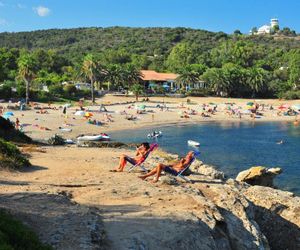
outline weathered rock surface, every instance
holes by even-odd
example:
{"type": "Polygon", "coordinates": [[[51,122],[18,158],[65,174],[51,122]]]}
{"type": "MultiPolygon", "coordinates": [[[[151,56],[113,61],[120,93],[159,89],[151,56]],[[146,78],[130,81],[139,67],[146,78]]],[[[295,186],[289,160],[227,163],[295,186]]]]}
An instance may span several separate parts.
{"type": "Polygon", "coordinates": [[[273,188],[258,186],[252,186],[242,191],[243,195],[254,205],[255,219],[261,230],[268,239],[271,249],[279,250],[284,249],[300,249],[300,197],[295,197],[293,193],[273,189],[273,188]]]}
{"type": "Polygon", "coordinates": [[[79,141],[78,143],[77,141],[77,146],[80,147],[100,148],[133,148],[137,146],[139,144],[129,143],[131,144],[127,143],[127,144],[125,143],[113,141],[79,141]]]}
{"type": "Polygon", "coordinates": [[[91,208],[80,206],[74,202],[70,202],[68,198],[62,195],[54,195],[38,193],[33,194],[27,193],[17,193],[19,194],[3,195],[0,196],[0,208],[4,208],[9,210],[13,214],[31,227],[34,227],[36,232],[41,240],[46,243],[57,249],[64,249],[68,250],[81,249],[106,249],[107,246],[104,228],[101,218],[97,213],[97,211],[91,208]]]}
{"type": "Polygon", "coordinates": [[[273,181],[274,177],[282,172],[281,168],[272,168],[268,169],[264,167],[260,166],[256,166],[246,170],[245,170],[239,173],[236,178],[237,181],[245,182],[251,185],[258,185],[262,186],[273,187],[273,181]]]}
{"type": "Polygon", "coordinates": [[[202,161],[196,160],[195,161],[190,168],[191,171],[205,176],[209,176],[214,179],[218,179],[223,180],[225,179],[225,176],[223,172],[217,170],[212,166],[204,164],[203,163],[202,161]]]}

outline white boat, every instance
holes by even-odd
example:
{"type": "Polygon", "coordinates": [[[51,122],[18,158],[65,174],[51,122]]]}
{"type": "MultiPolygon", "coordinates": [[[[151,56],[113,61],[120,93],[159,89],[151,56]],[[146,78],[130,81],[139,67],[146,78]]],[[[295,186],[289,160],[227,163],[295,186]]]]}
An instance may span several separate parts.
{"type": "Polygon", "coordinates": [[[200,145],[200,143],[196,141],[190,140],[187,141],[188,145],[193,146],[199,147],[200,145]]]}
{"type": "Polygon", "coordinates": [[[67,144],[74,144],[75,142],[71,139],[66,139],[65,142],[67,144]]]}
{"type": "Polygon", "coordinates": [[[147,137],[150,138],[157,138],[162,136],[162,132],[160,131],[153,131],[153,132],[148,134],[147,137]]]}
{"type": "Polygon", "coordinates": [[[59,127],[60,131],[65,132],[72,132],[72,129],[68,128],[65,128],[59,127]]]}
{"type": "Polygon", "coordinates": [[[99,134],[101,135],[89,135],[81,136],[77,137],[77,140],[80,141],[102,141],[100,140],[105,141],[110,140],[110,137],[108,135],[104,134],[99,134]]]}
{"type": "Polygon", "coordinates": [[[101,133],[102,139],[103,140],[110,140],[110,136],[104,133],[101,133]]]}

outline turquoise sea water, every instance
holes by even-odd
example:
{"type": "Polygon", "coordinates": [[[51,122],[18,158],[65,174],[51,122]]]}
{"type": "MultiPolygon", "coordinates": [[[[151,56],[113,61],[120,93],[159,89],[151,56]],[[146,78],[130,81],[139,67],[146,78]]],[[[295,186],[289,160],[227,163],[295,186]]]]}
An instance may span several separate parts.
{"type": "MultiPolygon", "coordinates": [[[[200,142],[201,146],[199,148],[201,154],[198,158],[206,163],[214,165],[225,173],[228,177],[235,177],[239,172],[252,166],[259,165],[270,167],[275,167],[280,166],[283,170],[283,174],[276,178],[275,185],[281,189],[291,191],[300,196],[300,126],[296,126],[292,123],[288,122],[261,122],[257,123],[243,122],[225,122],[223,123],[212,122],[194,125],[178,126],[174,125],[154,129],[163,131],[163,137],[156,140],[164,150],[181,155],[194,148],[187,145],[187,140],[191,139],[200,142]],[[284,143],[280,145],[276,143],[282,139],[284,143]]],[[[135,130],[115,132],[111,134],[113,140],[128,142],[133,142],[154,141],[145,137],[153,130],[144,128],[135,130]]]]}

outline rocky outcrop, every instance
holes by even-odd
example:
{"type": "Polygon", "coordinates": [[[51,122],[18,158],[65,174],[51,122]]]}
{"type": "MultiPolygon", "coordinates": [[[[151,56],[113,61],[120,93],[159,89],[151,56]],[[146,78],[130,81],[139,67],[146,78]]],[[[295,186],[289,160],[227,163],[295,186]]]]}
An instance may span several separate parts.
{"type": "Polygon", "coordinates": [[[51,145],[56,146],[63,145],[67,144],[65,143],[65,139],[60,136],[56,134],[54,135],[48,139],[48,144],[51,145]]]}
{"type": "Polygon", "coordinates": [[[223,180],[225,179],[225,176],[223,172],[217,170],[212,166],[205,164],[202,161],[196,160],[195,161],[190,168],[191,171],[205,176],[209,176],[214,179],[218,179],[223,180]]]}
{"type": "Polygon", "coordinates": [[[293,193],[273,189],[273,188],[258,186],[251,186],[243,190],[243,195],[253,204],[254,208],[255,220],[263,233],[268,239],[271,249],[277,250],[286,249],[300,249],[300,197],[295,197],[293,193]]]}
{"type": "Polygon", "coordinates": [[[82,147],[99,148],[135,148],[135,147],[140,144],[130,143],[125,143],[113,141],[79,141],[77,144],[78,147],[82,147]]]}
{"type": "Polygon", "coordinates": [[[252,167],[249,169],[241,172],[237,175],[236,180],[241,182],[245,182],[251,185],[258,185],[262,186],[273,187],[273,180],[278,174],[282,173],[282,172],[281,168],[272,168],[268,169],[264,167],[260,166],[254,166],[256,167],[252,167]]]}
{"type": "Polygon", "coordinates": [[[95,209],[79,206],[75,203],[70,201],[66,196],[62,195],[41,194],[17,193],[19,194],[5,195],[0,196],[0,208],[4,208],[31,227],[34,227],[41,241],[50,245],[55,249],[64,249],[68,250],[79,249],[107,249],[107,241],[101,218],[95,209]]]}

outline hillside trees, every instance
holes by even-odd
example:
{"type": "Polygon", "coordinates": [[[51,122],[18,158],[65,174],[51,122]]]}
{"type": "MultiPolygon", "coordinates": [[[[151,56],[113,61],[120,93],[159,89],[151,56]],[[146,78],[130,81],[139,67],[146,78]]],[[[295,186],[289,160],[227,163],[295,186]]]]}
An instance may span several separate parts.
{"type": "Polygon", "coordinates": [[[84,78],[89,80],[90,82],[91,95],[92,103],[96,102],[95,101],[94,90],[94,85],[98,75],[99,75],[101,71],[101,67],[99,63],[92,54],[89,54],[84,57],[81,69],[81,72],[84,78]]]}
{"type": "Polygon", "coordinates": [[[35,77],[37,64],[36,63],[36,62],[31,54],[25,51],[23,51],[20,56],[18,60],[18,78],[24,81],[25,82],[26,90],[26,100],[25,98],[27,105],[29,102],[30,85],[35,77]]]}
{"type": "Polygon", "coordinates": [[[289,72],[290,70],[289,79],[289,83],[292,85],[293,89],[300,89],[300,50],[295,50],[291,55],[291,57],[289,63],[289,72]]]}
{"type": "Polygon", "coordinates": [[[227,35],[221,32],[217,33],[183,28],[131,28],[113,27],[111,28],[88,28],[65,30],[52,30],[29,32],[22,32],[13,34],[5,33],[0,33],[0,86],[1,96],[10,96],[15,86],[19,91],[21,84],[26,83],[27,89],[40,90],[42,86],[46,85],[52,90],[64,91],[60,83],[65,82],[72,84],[79,80],[78,72],[85,71],[81,80],[91,81],[88,68],[93,68],[93,85],[100,89],[102,84],[106,84],[112,89],[130,89],[132,85],[139,83],[139,69],[151,69],[160,72],[171,72],[181,75],[177,80],[181,82],[183,87],[201,80],[207,81],[209,88],[209,92],[215,95],[222,95],[238,97],[260,97],[283,96],[285,92],[299,90],[299,65],[300,41],[290,36],[287,40],[281,36],[277,38],[270,36],[227,35]],[[87,59],[91,56],[93,63],[87,59]]]}

